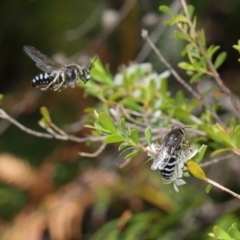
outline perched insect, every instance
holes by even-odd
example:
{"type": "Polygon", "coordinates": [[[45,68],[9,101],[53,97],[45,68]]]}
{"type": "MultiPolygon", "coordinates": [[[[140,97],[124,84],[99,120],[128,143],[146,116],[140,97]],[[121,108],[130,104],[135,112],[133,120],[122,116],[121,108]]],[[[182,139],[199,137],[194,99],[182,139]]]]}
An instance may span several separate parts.
{"type": "Polygon", "coordinates": [[[174,174],[178,175],[177,170],[178,172],[178,166],[180,162],[183,162],[189,159],[195,151],[191,147],[189,143],[185,140],[185,132],[184,128],[177,127],[173,127],[171,131],[166,134],[164,138],[159,144],[157,142],[155,145],[157,155],[152,164],[151,169],[155,170],[159,169],[162,175],[164,182],[165,183],[169,183],[173,181],[175,176],[174,175],[174,174]]]}
{"type": "Polygon", "coordinates": [[[70,87],[74,87],[80,82],[88,83],[90,76],[90,70],[94,67],[94,63],[96,58],[90,66],[81,66],[74,64],[69,65],[65,66],[48,58],[48,57],[35,48],[31,46],[24,46],[24,50],[27,54],[36,64],[36,66],[44,72],[36,76],[32,81],[32,86],[44,90],[51,89],[55,91],[59,90],[61,87],[65,88],[70,87]]]}

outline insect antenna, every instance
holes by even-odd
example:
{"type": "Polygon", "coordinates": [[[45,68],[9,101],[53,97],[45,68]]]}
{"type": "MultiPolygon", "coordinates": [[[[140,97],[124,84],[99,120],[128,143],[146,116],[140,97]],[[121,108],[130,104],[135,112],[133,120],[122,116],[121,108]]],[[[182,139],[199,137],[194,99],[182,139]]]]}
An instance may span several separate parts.
{"type": "Polygon", "coordinates": [[[94,66],[95,61],[99,58],[96,56],[93,61],[90,65],[89,67],[88,65],[89,70],[91,70],[95,65],[94,66]]]}

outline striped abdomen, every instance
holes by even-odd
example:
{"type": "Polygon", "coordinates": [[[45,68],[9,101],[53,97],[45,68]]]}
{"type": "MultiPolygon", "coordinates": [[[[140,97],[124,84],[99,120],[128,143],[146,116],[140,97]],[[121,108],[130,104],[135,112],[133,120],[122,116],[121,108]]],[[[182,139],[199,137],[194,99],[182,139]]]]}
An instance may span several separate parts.
{"type": "Polygon", "coordinates": [[[41,73],[35,77],[32,81],[32,86],[38,88],[40,88],[48,86],[54,78],[55,78],[56,74],[50,73],[41,73]]]}
{"type": "Polygon", "coordinates": [[[162,169],[160,171],[163,178],[167,180],[170,180],[173,175],[174,171],[175,171],[176,163],[176,155],[173,154],[170,159],[166,166],[162,169]]]}

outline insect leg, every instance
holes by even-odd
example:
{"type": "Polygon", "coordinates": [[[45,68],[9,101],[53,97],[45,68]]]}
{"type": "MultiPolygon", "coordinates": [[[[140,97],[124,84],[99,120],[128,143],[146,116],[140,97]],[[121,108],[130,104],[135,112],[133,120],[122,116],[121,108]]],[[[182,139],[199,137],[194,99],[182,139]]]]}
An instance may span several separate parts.
{"type": "MultiPolygon", "coordinates": [[[[59,86],[55,89],[53,90],[55,91],[59,90],[65,81],[65,76],[64,71],[62,74],[61,72],[62,81],[59,86]]],[[[60,75],[60,74],[59,73],[59,75],[60,75]]]]}
{"type": "Polygon", "coordinates": [[[59,73],[57,73],[55,77],[46,87],[40,89],[44,91],[48,89],[49,87],[50,89],[50,85],[51,86],[56,82],[59,77],[59,73]]]}
{"type": "Polygon", "coordinates": [[[75,80],[74,78],[75,85],[74,88],[77,84],[77,80],[80,80],[78,73],[78,71],[76,70],[74,71],[75,75],[75,80]]]}

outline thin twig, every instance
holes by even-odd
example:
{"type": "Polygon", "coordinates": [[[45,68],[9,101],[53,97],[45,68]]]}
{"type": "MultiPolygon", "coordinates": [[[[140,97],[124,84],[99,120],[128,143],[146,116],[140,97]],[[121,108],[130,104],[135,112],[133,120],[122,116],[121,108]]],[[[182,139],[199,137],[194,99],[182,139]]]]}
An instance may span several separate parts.
{"type": "MultiPolygon", "coordinates": [[[[28,108],[30,104],[32,104],[38,99],[42,92],[40,91],[31,90],[31,91],[25,94],[24,95],[22,99],[17,101],[15,105],[14,105],[10,111],[10,115],[15,118],[16,118],[24,111],[28,108]]],[[[9,121],[0,121],[0,136],[11,124],[9,121]]]]}
{"type": "Polygon", "coordinates": [[[93,153],[79,152],[80,157],[81,156],[90,157],[92,158],[93,157],[97,157],[105,148],[107,144],[105,143],[103,143],[98,149],[97,151],[93,153]]]}
{"type": "MultiPolygon", "coordinates": [[[[159,59],[169,70],[178,82],[184,86],[191,94],[201,102],[202,102],[203,105],[212,112],[211,108],[204,102],[202,96],[201,96],[185,81],[180,76],[174,69],[171,65],[171,64],[167,62],[160,52],[152,42],[150,38],[148,37],[148,33],[146,30],[142,30],[142,36],[148,43],[152,48],[159,58],[159,59]]],[[[219,117],[216,117],[216,114],[213,114],[213,116],[218,123],[222,125],[222,121],[219,122],[219,117]]]]}
{"type": "Polygon", "coordinates": [[[89,136],[84,138],[80,138],[72,135],[68,135],[52,134],[44,133],[29,129],[17,121],[13,118],[8,115],[3,109],[0,109],[0,118],[4,119],[10,122],[17,127],[23,131],[31,135],[37,136],[38,137],[52,139],[54,138],[60,140],[67,141],[71,141],[79,143],[84,142],[90,141],[93,142],[101,141],[106,137],[95,137],[89,136]]]}
{"type": "Polygon", "coordinates": [[[222,156],[212,159],[200,164],[201,167],[205,167],[209,166],[213,164],[215,164],[221,161],[229,159],[233,157],[233,154],[232,153],[227,155],[222,156]]]}
{"type": "Polygon", "coordinates": [[[167,62],[165,58],[164,58],[160,52],[156,47],[151,40],[148,35],[148,32],[146,30],[142,30],[142,34],[143,39],[145,39],[157,55],[162,63],[168,68],[171,73],[176,79],[179,83],[183,85],[195,98],[199,98],[198,94],[195,91],[191,86],[184,81],[175,70],[171,65],[171,64],[167,62]]]}
{"type": "Polygon", "coordinates": [[[205,181],[210,184],[222,190],[223,191],[227,192],[233,196],[239,199],[240,199],[240,195],[232,191],[227,188],[225,188],[225,187],[210,179],[206,178],[205,181]]]}
{"type": "Polygon", "coordinates": [[[61,129],[57,127],[54,123],[51,122],[49,123],[51,128],[60,134],[61,135],[66,136],[69,134],[66,133],[61,129]]]}
{"type": "Polygon", "coordinates": [[[199,50],[206,60],[208,64],[209,68],[212,73],[213,78],[214,78],[218,85],[222,90],[230,99],[233,105],[237,111],[240,116],[240,108],[230,89],[225,85],[223,81],[220,77],[213,64],[206,52],[203,48],[201,43],[199,39],[192,23],[188,12],[187,7],[185,0],[181,0],[184,11],[190,27],[192,33],[194,33],[197,41],[199,50]]]}
{"type": "Polygon", "coordinates": [[[205,100],[203,95],[202,95],[200,90],[198,86],[197,87],[198,92],[201,97],[202,101],[203,102],[206,107],[207,105],[207,107],[210,111],[213,116],[219,124],[220,124],[225,128],[226,128],[225,124],[223,122],[216,112],[214,111],[212,107],[209,106],[205,100]]]}
{"type": "MultiPolygon", "coordinates": [[[[151,41],[155,44],[159,39],[160,37],[164,32],[165,28],[163,27],[163,23],[168,19],[168,15],[164,13],[163,17],[162,17],[154,30],[150,35],[150,37],[151,41]]],[[[135,57],[135,62],[143,62],[151,52],[152,50],[148,43],[145,43],[139,52],[136,58],[135,57]]],[[[173,1],[170,7],[170,9],[174,12],[179,12],[181,8],[181,5],[179,1],[178,0],[174,0],[176,1],[173,1]]]]}

